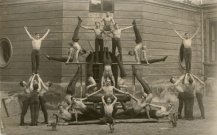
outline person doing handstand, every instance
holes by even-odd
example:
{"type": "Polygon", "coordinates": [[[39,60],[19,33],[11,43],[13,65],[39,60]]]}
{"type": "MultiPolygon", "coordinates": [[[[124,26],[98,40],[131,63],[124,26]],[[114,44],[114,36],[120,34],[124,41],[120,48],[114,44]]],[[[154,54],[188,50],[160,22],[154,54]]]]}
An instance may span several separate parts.
{"type": "Polygon", "coordinates": [[[68,58],[66,62],[66,63],[70,62],[71,57],[73,59],[71,60],[72,62],[75,55],[75,59],[77,63],[79,62],[78,57],[79,57],[79,53],[84,54],[82,53],[86,53],[86,51],[80,46],[78,42],[79,40],[79,32],[81,25],[82,20],[79,16],[78,18],[78,22],[77,26],[74,31],[74,33],[72,39],[73,43],[70,43],[70,47],[71,46],[69,50],[68,58]]]}

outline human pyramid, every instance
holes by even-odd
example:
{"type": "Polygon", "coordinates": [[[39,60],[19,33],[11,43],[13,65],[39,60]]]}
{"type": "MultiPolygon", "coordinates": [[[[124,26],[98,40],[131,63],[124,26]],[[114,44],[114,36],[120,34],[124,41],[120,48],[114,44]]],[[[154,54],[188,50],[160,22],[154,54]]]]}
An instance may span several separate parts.
{"type": "MultiPolygon", "coordinates": [[[[148,84],[140,75],[135,65],[146,64],[150,64],[167,60],[167,56],[157,59],[148,59],[146,45],[142,43],[142,38],[141,36],[135,20],[132,21],[132,25],[121,29],[108,12],[101,22],[95,22],[95,28],[91,28],[81,25],[83,20],[79,17],[77,26],[74,31],[68,54],[68,57],[54,57],[47,55],[46,56],[48,60],[53,60],[70,64],[77,64],[78,68],[74,76],[70,81],[67,88],[65,99],[62,103],[58,105],[59,112],[53,115],[57,117],[57,121],[62,120],[67,123],[73,121],[99,119],[108,124],[112,133],[114,130],[114,118],[118,118],[124,116],[128,116],[132,118],[144,117],[151,118],[160,118],[170,116],[169,118],[174,121],[176,118],[174,111],[174,106],[171,101],[167,100],[167,106],[162,106],[151,103],[153,97],[152,92],[148,84]],[[143,87],[141,98],[137,98],[132,94],[122,89],[128,88],[124,81],[124,80],[127,75],[123,66],[122,57],[121,37],[122,31],[132,28],[135,34],[135,45],[134,49],[130,50],[128,54],[131,56],[135,56],[136,63],[132,65],[132,70],[133,74],[143,87]],[[86,91],[95,91],[85,96],[85,98],[77,98],[74,96],[76,91],[76,83],[79,81],[80,73],[82,69],[79,63],[79,56],[83,56],[88,54],[89,59],[87,62],[87,78],[86,91]],[[95,52],[87,52],[79,43],[79,34],[80,28],[93,31],[95,34],[95,52]],[[122,94],[131,98],[133,102],[132,107],[124,108],[124,111],[117,113],[117,107],[116,103],[119,99],[116,96],[115,92],[122,94]],[[101,112],[96,109],[85,104],[84,101],[96,95],[102,91],[101,101],[102,103],[101,112]],[[93,64],[102,64],[104,68],[99,84],[97,84],[94,78],[93,68],[93,64]],[[117,83],[113,74],[112,67],[115,59],[120,70],[120,79],[117,83]],[[112,37],[112,52],[110,52],[108,47],[104,47],[104,37],[112,37]],[[118,50],[118,54],[116,54],[116,47],[118,50]],[[101,27],[101,23],[103,23],[103,27],[101,27]],[[100,60],[101,56],[104,59],[100,60]],[[150,108],[155,108],[154,110],[150,108]]],[[[45,123],[48,123],[48,116],[44,98],[43,97],[44,93],[47,92],[52,83],[48,82],[44,83],[41,78],[38,71],[39,67],[39,59],[41,43],[50,31],[49,29],[41,39],[37,32],[33,38],[26,28],[28,27],[24,27],[32,42],[32,47],[33,47],[31,56],[32,64],[32,74],[28,82],[23,81],[19,84],[23,87],[26,94],[26,100],[24,100],[21,116],[21,125],[24,125],[24,117],[27,111],[29,105],[30,105],[31,115],[31,125],[37,125],[38,121],[39,106],[41,106],[43,113],[44,113],[45,123]]],[[[182,82],[190,84],[188,80],[195,78],[200,82],[203,83],[198,77],[190,73],[191,63],[191,39],[198,33],[196,32],[192,38],[185,37],[183,38],[184,52],[184,57],[186,64],[186,74],[181,76],[174,84],[176,87],[180,81],[185,80],[182,82]]],[[[132,89],[136,89],[135,83],[133,84],[132,89]]]]}

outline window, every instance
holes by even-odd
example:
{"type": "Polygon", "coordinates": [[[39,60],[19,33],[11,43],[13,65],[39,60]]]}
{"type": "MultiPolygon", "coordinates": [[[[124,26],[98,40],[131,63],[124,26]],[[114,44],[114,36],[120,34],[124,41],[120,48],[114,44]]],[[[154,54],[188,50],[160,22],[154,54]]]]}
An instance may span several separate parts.
{"type": "Polygon", "coordinates": [[[107,12],[114,12],[114,0],[90,0],[89,9],[90,12],[98,12],[102,13],[107,12]]]}
{"type": "Polygon", "coordinates": [[[210,31],[209,42],[209,60],[212,64],[212,62],[217,62],[217,22],[210,22],[210,26],[209,29],[210,27],[209,33],[210,31]]]}

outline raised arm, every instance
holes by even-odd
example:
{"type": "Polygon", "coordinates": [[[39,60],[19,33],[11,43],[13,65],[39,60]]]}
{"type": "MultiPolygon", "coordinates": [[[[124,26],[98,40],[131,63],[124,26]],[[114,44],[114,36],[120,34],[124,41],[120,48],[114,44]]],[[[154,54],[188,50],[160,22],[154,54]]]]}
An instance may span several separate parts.
{"type": "Polygon", "coordinates": [[[93,96],[94,95],[95,95],[101,91],[102,91],[102,88],[100,88],[100,89],[90,94],[86,97],[87,98],[83,100],[85,100],[89,97],[93,96]]]}
{"type": "Polygon", "coordinates": [[[112,103],[113,107],[117,101],[117,97],[113,95],[114,99],[114,101],[112,103]]]}
{"type": "Polygon", "coordinates": [[[102,100],[102,102],[105,106],[106,103],[103,95],[101,98],[102,100]]]}
{"type": "Polygon", "coordinates": [[[24,28],[26,32],[30,39],[34,40],[34,39],[30,33],[29,32],[26,26],[24,26],[24,28]]]}
{"type": "Polygon", "coordinates": [[[92,84],[87,86],[87,90],[92,87],[95,87],[97,85],[96,82],[92,76],[88,78],[90,79],[89,80],[91,83],[92,84]]]}
{"type": "Polygon", "coordinates": [[[175,25],[171,22],[166,22],[171,25],[172,25],[174,32],[182,39],[184,39],[177,31],[174,27],[173,25],[175,25]]]}
{"type": "Polygon", "coordinates": [[[127,29],[134,27],[132,26],[127,26],[129,27],[121,28],[121,31],[123,31],[127,29]]]}
{"type": "Polygon", "coordinates": [[[42,80],[39,75],[37,75],[38,77],[39,82],[46,91],[48,91],[49,88],[46,86],[42,80]]]}
{"type": "Polygon", "coordinates": [[[199,25],[196,31],[192,36],[190,39],[193,39],[198,33],[200,28],[199,25]]]}
{"type": "Polygon", "coordinates": [[[181,33],[180,35],[174,27],[173,29],[174,31],[183,41],[184,39],[181,35],[181,33]]]}
{"type": "Polygon", "coordinates": [[[186,75],[184,75],[180,76],[180,77],[174,84],[174,85],[178,85],[178,82],[179,84],[181,80],[182,81],[185,76],[186,75]]]}
{"type": "Polygon", "coordinates": [[[91,28],[85,26],[81,26],[81,28],[88,30],[93,30],[95,29],[91,28]]]}
{"type": "Polygon", "coordinates": [[[36,75],[34,74],[30,82],[30,90],[33,90],[33,81],[36,75]]]}
{"type": "Polygon", "coordinates": [[[42,40],[44,40],[46,38],[50,31],[50,29],[47,30],[47,31],[41,39],[42,40]]]}

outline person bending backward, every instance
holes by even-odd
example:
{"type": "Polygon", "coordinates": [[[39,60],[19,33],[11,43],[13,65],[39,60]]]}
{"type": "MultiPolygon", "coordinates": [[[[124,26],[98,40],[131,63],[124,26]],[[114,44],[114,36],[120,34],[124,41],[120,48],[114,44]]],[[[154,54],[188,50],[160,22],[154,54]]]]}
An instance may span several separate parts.
{"type": "Polygon", "coordinates": [[[72,39],[73,43],[70,43],[70,47],[71,46],[69,50],[68,58],[66,62],[67,63],[71,61],[73,61],[74,56],[75,54],[75,59],[77,63],[79,62],[78,58],[79,56],[79,52],[81,55],[87,52],[83,49],[82,48],[79,44],[78,42],[79,40],[79,33],[82,21],[82,20],[79,16],[78,18],[78,22],[77,26],[74,31],[74,33],[72,39]]]}
{"type": "Polygon", "coordinates": [[[40,106],[42,110],[44,117],[44,122],[42,123],[48,124],[48,115],[46,103],[46,99],[44,98],[44,94],[50,89],[48,88],[52,86],[52,83],[49,81],[45,83],[43,82],[39,75],[38,76],[39,83],[43,86],[42,87],[39,92],[39,98],[40,106]]]}
{"type": "MultiPolygon", "coordinates": [[[[192,51],[191,47],[192,45],[192,39],[196,36],[199,31],[200,27],[198,27],[195,33],[190,37],[188,33],[184,33],[186,34],[183,36],[180,35],[182,34],[179,34],[175,28],[173,28],[175,32],[182,40],[182,45],[184,46],[184,50],[183,54],[185,62],[186,70],[187,73],[190,73],[191,71],[191,67],[192,51]]],[[[172,24],[170,21],[169,24],[172,24]]]]}
{"type": "Polygon", "coordinates": [[[114,20],[112,16],[110,16],[110,12],[107,12],[105,18],[103,18],[101,22],[103,22],[104,25],[103,30],[106,31],[110,31],[113,29],[110,27],[113,27],[111,26],[115,24],[114,20]]]}
{"type": "Polygon", "coordinates": [[[95,22],[95,28],[89,28],[84,26],[80,26],[85,29],[94,31],[95,35],[95,46],[96,58],[96,62],[99,62],[99,51],[102,52],[103,51],[104,43],[102,35],[103,31],[100,27],[100,22],[95,22]]]}
{"type": "Polygon", "coordinates": [[[184,87],[181,83],[181,85],[176,84],[178,85],[175,85],[176,81],[174,77],[172,77],[171,76],[170,81],[173,85],[174,83],[173,88],[176,89],[178,92],[178,97],[179,101],[178,112],[178,116],[181,120],[182,116],[181,115],[184,104],[184,92],[183,87],[184,87]]]}
{"type": "Polygon", "coordinates": [[[32,69],[32,73],[36,73],[37,75],[39,68],[40,54],[39,52],[41,47],[42,41],[43,40],[44,40],[50,31],[50,29],[48,29],[44,36],[41,39],[40,36],[38,33],[35,33],[35,37],[32,36],[29,32],[26,26],[24,26],[24,28],[26,32],[30,39],[32,39],[32,48],[31,57],[32,69]]]}
{"type": "Polygon", "coordinates": [[[193,78],[189,75],[185,78],[185,84],[184,95],[184,99],[185,113],[185,117],[187,120],[191,120],[195,119],[193,117],[193,108],[194,104],[195,88],[195,83],[193,78]]]}
{"type": "Polygon", "coordinates": [[[113,86],[115,86],[115,81],[112,71],[112,66],[111,68],[112,62],[112,60],[110,55],[108,51],[108,50],[107,46],[105,49],[104,47],[104,58],[103,56],[104,64],[104,69],[101,81],[101,88],[107,80],[112,80],[113,86]]]}
{"type": "Polygon", "coordinates": [[[110,32],[107,32],[107,35],[111,37],[112,37],[112,54],[115,56],[116,49],[117,47],[120,55],[120,60],[122,60],[122,54],[121,39],[121,32],[128,29],[133,27],[134,26],[130,26],[123,28],[119,28],[118,24],[116,22],[114,25],[114,29],[110,32]],[[112,35],[113,36],[108,35],[111,33],[112,35]]]}
{"type": "Polygon", "coordinates": [[[36,80],[34,76],[34,80],[31,87],[33,87],[33,91],[30,94],[30,104],[31,120],[31,126],[33,126],[37,125],[38,121],[39,109],[40,104],[39,103],[39,92],[41,89],[41,84],[37,75],[36,78],[37,76],[36,80]]]}
{"type": "Polygon", "coordinates": [[[114,132],[114,121],[112,115],[114,110],[112,109],[114,109],[114,105],[115,105],[117,101],[117,96],[116,98],[113,94],[112,96],[114,97],[114,101],[112,103],[112,99],[108,96],[104,97],[106,96],[102,96],[102,101],[104,108],[104,114],[105,112],[104,119],[106,124],[108,124],[110,129],[111,133],[114,132]]]}
{"type": "Polygon", "coordinates": [[[25,99],[23,100],[22,105],[21,114],[20,121],[20,125],[23,126],[25,125],[25,123],[24,119],[27,112],[28,108],[30,104],[30,94],[33,90],[33,84],[32,86],[35,74],[33,75],[31,75],[27,84],[25,81],[21,81],[20,84],[20,86],[24,88],[25,99]]]}

